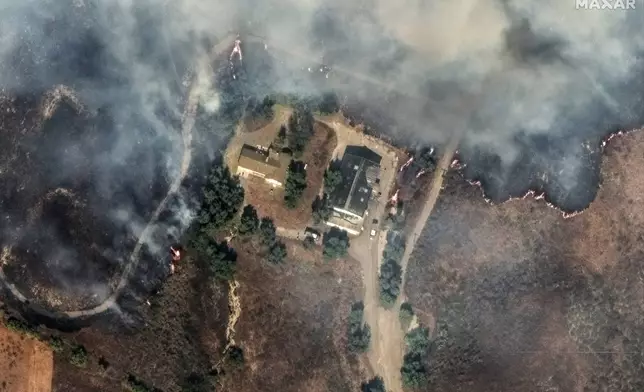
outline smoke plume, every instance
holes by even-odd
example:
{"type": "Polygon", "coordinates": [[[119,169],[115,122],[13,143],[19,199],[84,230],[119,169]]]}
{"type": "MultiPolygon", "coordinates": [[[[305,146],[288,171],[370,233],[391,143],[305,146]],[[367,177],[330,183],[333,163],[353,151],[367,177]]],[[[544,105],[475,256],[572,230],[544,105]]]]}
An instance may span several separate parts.
{"type": "MultiPolygon", "coordinates": [[[[468,166],[466,175],[481,179],[490,198],[500,200],[531,187],[545,188],[564,208],[581,209],[595,196],[597,139],[612,130],[641,126],[644,115],[642,70],[644,4],[637,2],[635,10],[577,10],[574,1],[482,0],[477,1],[293,0],[258,1],[254,0],[104,0],[0,0],[0,88],[7,97],[35,97],[62,85],[71,90],[83,107],[83,115],[55,114],[39,132],[55,135],[38,139],[23,132],[28,147],[12,147],[16,160],[2,161],[3,203],[3,242],[19,242],[20,237],[48,243],[52,248],[44,258],[89,258],[74,250],[74,240],[64,242],[54,227],[34,236],[26,225],[14,223],[20,189],[32,186],[41,189],[23,206],[30,209],[49,188],[82,188],[98,232],[105,222],[121,227],[119,234],[98,234],[96,257],[108,254],[106,248],[130,247],[150,218],[151,204],[158,203],[181,170],[182,155],[181,120],[188,70],[197,69],[202,111],[215,114],[227,105],[213,88],[216,72],[196,60],[220,39],[232,33],[241,33],[247,79],[241,80],[255,93],[279,92],[315,95],[327,89],[370,108],[386,128],[378,130],[411,143],[442,144],[457,131],[464,132],[460,151],[468,166]],[[44,156],[34,168],[48,167],[47,176],[24,172],[22,185],[4,175],[24,159],[34,159],[33,152],[44,156]],[[332,74],[321,82],[301,77],[307,67],[329,64],[332,74]]],[[[171,236],[179,235],[175,227],[185,227],[194,213],[190,199],[172,202],[173,218],[166,221],[171,236]]],[[[150,251],[164,252],[164,245],[149,243],[150,251]]],[[[127,255],[113,257],[112,263],[122,264],[127,255]]],[[[3,135],[18,130],[2,129],[3,135]]]]}

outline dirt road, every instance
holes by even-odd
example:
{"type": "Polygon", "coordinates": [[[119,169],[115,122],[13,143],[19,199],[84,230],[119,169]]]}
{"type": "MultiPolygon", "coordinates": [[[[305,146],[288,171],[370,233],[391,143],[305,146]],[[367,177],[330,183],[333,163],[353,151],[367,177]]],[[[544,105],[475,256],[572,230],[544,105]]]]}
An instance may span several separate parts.
{"type": "Polygon", "coordinates": [[[403,392],[400,370],[402,365],[404,353],[404,332],[401,327],[398,315],[400,305],[405,299],[404,291],[405,273],[408,261],[415,247],[417,241],[433,209],[442,187],[444,172],[448,170],[460,140],[460,135],[456,134],[450,141],[435,170],[430,189],[422,209],[416,219],[414,229],[407,243],[401,265],[403,272],[403,282],[401,288],[401,293],[395,305],[390,309],[384,309],[380,304],[378,278],[382,252],[386,241],[386,232],[380,233],[378,239],[372,240],[370,244],[365,244],[364,241],[352,244],[353,256],[360,260],[363,266],[365,286],[365,320],[370,325],[372,333],[372,344],[368,356],[371,367],[375,373],[383,378],[388,391],[395,392],[403,392]]]}

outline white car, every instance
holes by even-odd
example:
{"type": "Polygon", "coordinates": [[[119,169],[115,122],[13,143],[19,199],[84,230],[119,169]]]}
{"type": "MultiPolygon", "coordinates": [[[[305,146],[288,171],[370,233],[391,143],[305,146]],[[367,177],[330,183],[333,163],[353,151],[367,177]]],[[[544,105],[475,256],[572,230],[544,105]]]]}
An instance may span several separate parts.
{"type": "Polygon", "coordinates": [[[376,229],[372,229],[370,233],[370,239],[372,240],[376,235],[376,229]]]}

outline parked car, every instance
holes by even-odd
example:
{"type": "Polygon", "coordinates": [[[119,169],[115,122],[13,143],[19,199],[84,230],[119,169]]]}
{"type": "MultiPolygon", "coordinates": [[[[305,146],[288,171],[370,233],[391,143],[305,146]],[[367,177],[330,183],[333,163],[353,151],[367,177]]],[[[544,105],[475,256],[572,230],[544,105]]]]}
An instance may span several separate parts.
{"type": "Polygon", "coordinates": [[[370,233],[370,239],[372,240],[376,235],[376,229],[372,229],[370,233]]]}

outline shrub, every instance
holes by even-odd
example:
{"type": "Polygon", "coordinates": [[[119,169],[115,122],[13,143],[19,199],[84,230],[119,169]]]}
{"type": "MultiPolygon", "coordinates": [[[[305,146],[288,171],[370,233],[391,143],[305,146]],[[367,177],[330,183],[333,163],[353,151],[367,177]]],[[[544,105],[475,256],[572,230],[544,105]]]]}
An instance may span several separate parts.
{"type": "Polygon", "coordinates": [[[64,343],[63,339],[57,336],[51,336],[48,342],[49,345],[53,352],[60,353],[64,351],[64,343]]]}
{"type": "Polygon", "coordinates": [[[312,249],[315,245],[315,241],[313,237],[309,235],[310,236],[306,236],[303,241],[303,245],[305,249],[312,249]]]}
{"type": "Polygon", "coordinates": [[[280,241],[277,241],[269,250],[267,257],[267,261],[274,264],[278,264],[284,261],[287,255],[286,245],[280,241]]]}
{"type": "Polygon", "coordinates": [[[243,235],[253,234],[258,230],[259,226],[259,218],[256,210],[253,206],[249,204],[244,207],[240,220],[240,224],[238,230],[239,233],[243,235]]]}
{"type": "Polygon", "coordinates": [[[181,392],[209,392],[213,390],[211,383],[207,377],[201,374],[196,373],[192,373],[187,377],[185,378],[181,384],[181,392]]]}
{"type": "Polygon", "coordinates": [[[71,355],[69,360],[72,365],[79,367],[86,367],[88,360],[88,354],[84,346],[80,345],[76,345],[71,351],[71,355]]]}
{"type": "Polygon", "coordinates": [[[352,306],[351,312],[349,316],[348,327],[348,347],[351,352],[365,352],[369,346],[371,335],[370,327],[363,323],[364,306],[362,302],[358,302],[352,306]]]}
{"type": "Polygon", "coordinates": [[[38,338],[38,334],[35,328],[23,321],[13,317],[5,320],[5,326],[10,330],[22,334],[24,334],[31,337],[38,338]]]}
{"type": "Polygon", "coordinates": [[[274,116],[274,112],[273,107],[275,103],[275,99],[269,96],[265,96],[262,101],[258,101],[256,98],[252,97],[249,99],[246,107],[246,111],[247,115],[254,119],[258,119],[271,120],[274,116]]]}
{"type": "Polygon", "coordinates": [[[348,253],[348,249],[350,245],[348,235],[346,231],[335,228],[333,228],[324,235],[323,242],[323,254],[326,259],[335,259],[344,257],[348,253]]]}
{"type": "Polygon", "coordinates": [[[411,304],[404,302],[403,304],[402,302],[399,312],[399,318],[401,325],[403,329],[407,329],[409,326],[413,318],[414,314],[411,304]]]}

